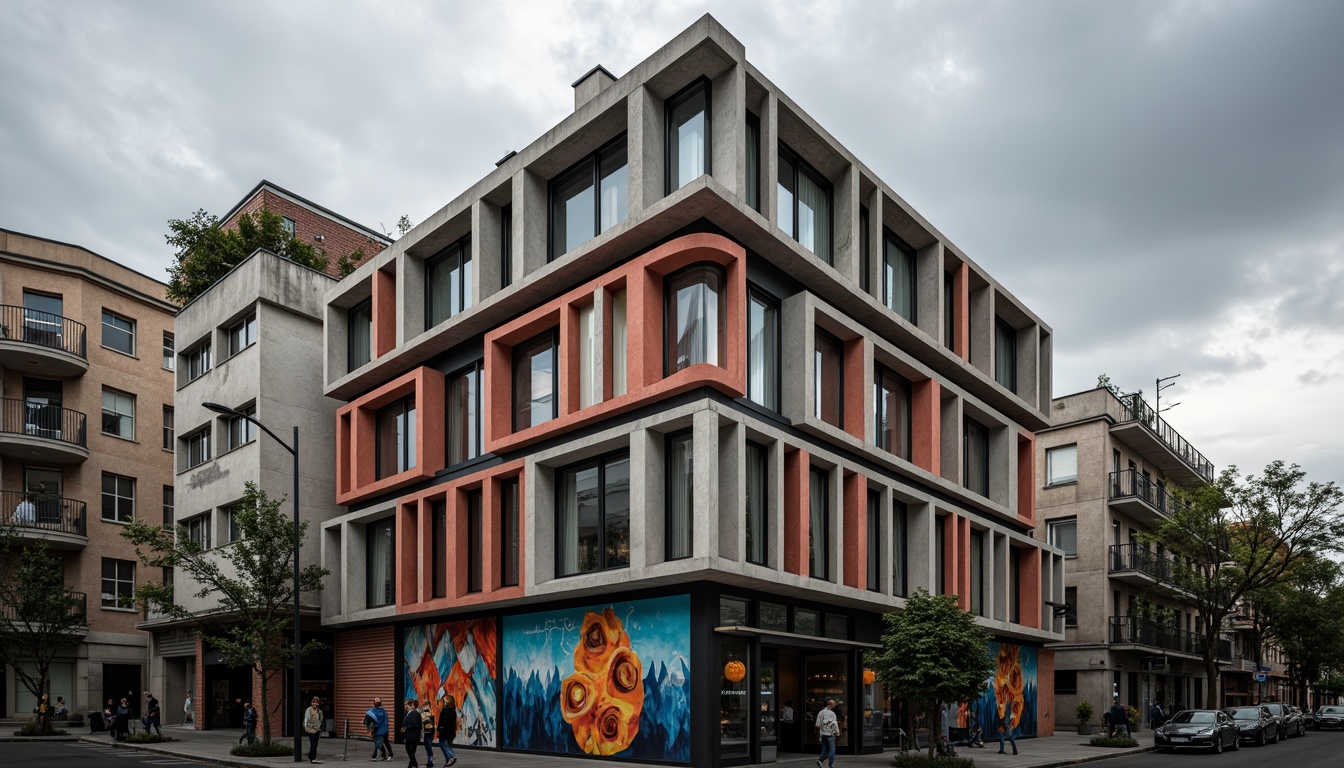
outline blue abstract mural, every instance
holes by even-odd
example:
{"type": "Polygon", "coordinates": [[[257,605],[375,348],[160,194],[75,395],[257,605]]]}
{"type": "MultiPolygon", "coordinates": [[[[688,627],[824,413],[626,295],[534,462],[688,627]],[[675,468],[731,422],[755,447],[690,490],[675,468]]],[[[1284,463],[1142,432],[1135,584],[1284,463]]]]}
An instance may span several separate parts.
{"type": "Polygon", "coordinates": [[[995,669],[986,682],[986,690],[972,704],[978,720],[982,724],[985,741],[997,741],[1001,719],[1009,727],[1015,728],[1018,738],[1038,736],[1038,682],[1037,649],[1033,647],[1005,644],[992,641],[988,643],[989,654],[995,661],[995,669]]]}
{"type": "Polygon", "coordinates": [[[480,746],[495,746],[497,708],[495,695],[497,630],[494,619],[476,619],[414,626],[405,630],[403,651],[404,665],[403,698],[414,698],[425,704],[431,705],[436,716],[448,696],[452,696],[458,709],[458,732],[453,739],[453,743],[480,746]]]}

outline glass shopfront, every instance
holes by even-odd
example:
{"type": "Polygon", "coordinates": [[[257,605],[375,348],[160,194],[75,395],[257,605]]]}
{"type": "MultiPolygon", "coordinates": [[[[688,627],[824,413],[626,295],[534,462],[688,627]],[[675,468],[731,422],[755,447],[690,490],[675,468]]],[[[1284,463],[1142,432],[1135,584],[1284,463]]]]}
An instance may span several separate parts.
{"type": "Polygon", "coordinates": [[[851,724],[848,719],[852,708],[848,696],[847,654],[808,655],[804,662],[804,705],[803,728],[806,746],[820,748],[819,732],[815,725],[817,713],[826,706],[828,700],[835,700],[835,712],[840,729],[836,744],[838,750],[849,746],[851,724]]]}
{"type": "Polygon", "coordinates": [[[751,751],[749,734],[752,727],[750,704],[749,685],[755,681],[750,656],[751,648],[748,641],[724,638],[720,643],[721,688],[720,693],[720,756],[723,761],[749,758],[751,751]]]}

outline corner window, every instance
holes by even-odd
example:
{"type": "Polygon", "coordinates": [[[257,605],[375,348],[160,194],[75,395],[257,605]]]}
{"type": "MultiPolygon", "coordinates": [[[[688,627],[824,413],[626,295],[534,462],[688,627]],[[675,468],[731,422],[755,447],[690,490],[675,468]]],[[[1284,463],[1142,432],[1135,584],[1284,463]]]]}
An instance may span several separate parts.
{"type": "Polygon", "coordinates": [[[665,523],[665,561],[690,557],[692,553],[695,478],[693,457],[694,445],[690,431],[666,437],[666,476],[665,523]]]}
{"type": "Polygon", "coordinates": [[[379,409],[376,414],[376,478],[381,480],[416,467],[416,404],[414,395],[410,395],[394,403],[379,409]]]}
{"type": "Polygon", "coordinates": [[[809,576],[829,581],[829,475],[826,471],[813,467],[810,470],[809,495],[809,525],[808,536],[809,558],[809,576]]]}
{"type": "MultiPolygon", "coordinates": [[[[240,416],[231,416],[226,418],[226,440],[225,451],[232,450],[254,441],[257,434],[257,428],[254,423],[240,416]]],[[[238,409],[240,413],[250,416],[255,416],[255,406],[238,409]]]]}
{"type": "Polygon", "coordinates": [[[393,604],[395,597],[395,528],[393,518],[386,519],[366,525],[366,607],[370,608],[393,604]]]}
{"type": "Polygon", "coordinates": [[[725,278],[721,268],[700,264],[681,271],[667,280],[665,303],[666,309],[666,348],[665,371],[669,375],[695,364],[706,363],[726,368],[726,327],[723,298],[725,278]]]}
{"type": "Polygon", "coordinates": [[[106,521],[128,523],[135,518],[135,479],[109,473],[102,473],[102,519],[106,521]]]}
{"type": "Polygon", "coordinates": [[[135,356],[135,322],[131,320],[112,313],[106,310],[102,310],[102,346],[109,348],[128,355],[135,356]]]}
{"type": "Polygon", "coordinates": [[[500,485],[500,515],[502,527],[501,546],[501,586],[518,586],[520,579],[519,561],[520,557],[520,525],[519,480],[515,477],[502,481],[500,485]]]}
{"type": "Polygon", "coordinates": [[[745,193],[746,204],[758,213],[760,209],[760,191],[761,187],[760,172],[760,124],[759,117],[749,112],[746,116],[745,193]]]}
{"type": "Polygon", "coordinates": [[[1077,444],[1046,449],[1046,463],[1047,485],[1052,485],[1077,481],[1077,444]]]}
{"type": "Polygon", "coordinates": [[[136,565],[134,561],[103,558],[101,564],[102,571],[101,586],[101,608],[133,608],[135,598],[135,569],[136,565]]]}
{"type": "Polygon", "coordinates": [[[254,313],[241,320],[228,328],[226,332],[227,344],[226,352],[228,357],[232,357],[256,342],[256,317],[254,313]]]}
{"type": "Polygon", "coordinates": [[[916,322],[915,301],[916,257],[914,249],[888,230],[884,230],[883,275],[883,302],[887,308],[912,323],[916,322]]]}
{"type": "Polygon", "coordinates": [[[194,516],[181,522],[182,533],[188,541],[203,549],[208,549],[212,547],[210,531],[211,516],[208,512],[203,514],[194,516]]]}
{"type": "Polygon", "coordinates": [[[426,262],[425,288],[425,327],[431,328],[472,306],[473,278],[470,239],[464,237],[426,262]]]}
{"type": "Polygon", "coordinates": [[[1014,328],[1003,321],[996,319],[995,328],[995,380],[1011,392],[1017,393],[1017,332],[1014,328]]]}
{"type": "Polygon", "coordinates": [[[480,363],[476,363],[466,369],[448,377],[447,450],[448,467],[476,458],[480,455],[481,427],[480,390],[480,363]]]}
{"type": "Polygon", "coordinates": [[[768,527],[767,523],[768,485],[768,448],[748,440],[746,444],[745,544],[746,548],[745,558],[749,562],[762,565],[767,565],[768,527]]]}
{"type": "Polygon", "coordinates": [[[539,425],[556,418],[558,405],[557,343],[553,329],[513,349],[513,364],[514,430],[518,431],[539,425]]]}
{"type": "Polygon", "coordinates": [[[350,308],[347,312],[347,371],[355,371],[372,360],[372,299],[366,300],[350,308]]]}
{"type": "Polygon", "coordinates": [[[629,566],[630,463],[628,454],[623,452],[556,471],[557,511],[556,531],[557,573],[562,576],[629,566]]]}
{"type": "Polygon", "coordinates": [[[166,451],[173,451],[175,447],[174,424],[174,408],[170,406],[163,406],[162,411],[162,449],[166,451]]]}
{"type": "Polygon", "coordinates": [[[912,429],[911,422],[912,404],[911,385],[909,381],[879,364],[874,365],[874,426],[877,446],[901,458],[909,460],[911,456],[911,441],[912,429]]]}
{"type": "Polygon", "coordinates": [[[176,358],[174,344],[174,335],[168,332],[164,332],[163,337],[163,368],[170,371],[174,371],[176,358]]]}
{"type": "Polygon", "coordinates": [[[689,182],[711,171],[710,164],[710,119],[708,106],[710,102],[710,85],[708,80],[702,78],[666,101],[666,132],[667,154],[666,162],[667,194],[676,191],[689,182]]]}
{"type": "Polygon", "coordinates": [[[136,399],[134,395],[105,388],[102,391],[102,433],[111,435],[130,440],[135,440],[135,411],[136,399]]]}
{"type": "Polygon", "coordinates": [[[207,427],[186,438],[187,469],[193,468],[209,460],[212,454],[211,447],[211,429],[207,427]]]}
{"type": "Polygon", "coordinates": [[[187,380],[189,382],[201,377],[212,368],[211,344],[208,341],[186,354],[187,380]]]}
{"type": "Polygon", "coordinates": [[[1077,556],[1077,518],[1067,518],[1065,519],[1051,520],[1047,522],[1047,532],[1050,545],[1062,550],[1066,556],[1072,557],[1077,556]]]}
{"type": "Polygon", "coordinates": [[[756,290],[750,290],[748,294],[747,319],[747,395],[751,401],[775,411],[779,411],[780,375],[780,353],[779,304],[771,298],[756,290]]]}
{"type": "Polygon", "coordinates": [[[826,179],[784,145],[779,145],[777,218],[778,226],[804,247],[827,263],[831,264],[831,185],[826,179]]]}
{"type": "Polygon", "coordinates": [[[626,136],[622,135],[606,147],[581,161],[553,180],[550,185],[551,215],[550,259],[558,258],[624,220],[628,214],[628,185],[626,136]]]}
{"type": "Polygon", "coordinates": [[[965,488],[982,496],[989,496],[989,430],[972,418],[966,417],[963,424],[964,474],[963,483],[965,488]]]}
{"type": "Polygon", "coordinates": [[[839,340],[818,328],[815,335],[814,368],[814,417],[835,427],[841,427],[843,416],[843,346],[839,340]]]}

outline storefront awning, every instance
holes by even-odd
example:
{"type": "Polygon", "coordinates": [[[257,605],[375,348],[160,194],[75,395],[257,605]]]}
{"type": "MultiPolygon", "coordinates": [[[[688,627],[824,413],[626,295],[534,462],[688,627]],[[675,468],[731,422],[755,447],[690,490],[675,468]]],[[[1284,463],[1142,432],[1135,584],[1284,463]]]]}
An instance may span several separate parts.
{"type": "Polygon", "coordinates": [[[810,648],[824,650],[879,650],[882,646],[877,644],[784,632],[739,625],[715,627],[715,633],[728,636],[760,638],[762,642],[773,645],[810,648]]]}

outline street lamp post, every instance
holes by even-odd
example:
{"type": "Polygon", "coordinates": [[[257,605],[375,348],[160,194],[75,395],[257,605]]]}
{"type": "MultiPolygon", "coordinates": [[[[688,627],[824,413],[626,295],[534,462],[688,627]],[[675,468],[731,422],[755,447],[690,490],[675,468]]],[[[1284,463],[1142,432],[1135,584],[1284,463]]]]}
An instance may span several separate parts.
{"type": "Polygon", "coordinates": [[[299,474],[299,430],[297,424],[293,428],[292,444],[287,444],[259,421],[250,415],[217,403],[205,402],[202,407],[220,414],[244,419],[258,427],[293,456],[293,494],[291,503],[293,516],[293,587],[294,598],[293,621],[293,669],[291,685],[291,703],[295,707],[294,740],[294,763],[303,762],[302,742],[301,673],[300,634],[300,565],[299,474]]]}

